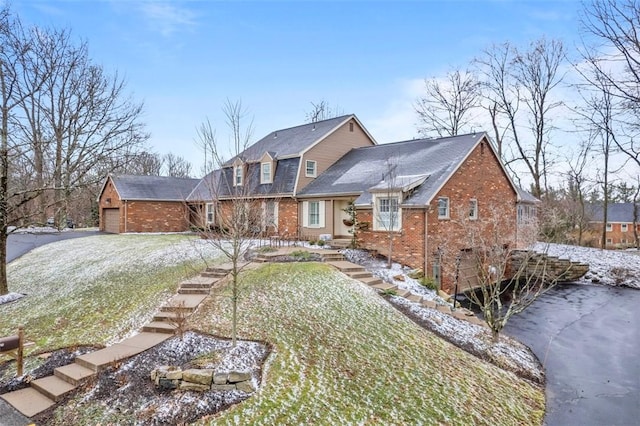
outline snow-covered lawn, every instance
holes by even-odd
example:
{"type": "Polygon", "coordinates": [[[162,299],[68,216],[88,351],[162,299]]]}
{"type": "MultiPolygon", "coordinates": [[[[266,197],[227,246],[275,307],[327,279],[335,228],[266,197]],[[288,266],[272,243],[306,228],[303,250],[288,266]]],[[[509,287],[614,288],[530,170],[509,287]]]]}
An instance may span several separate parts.
{"type": "Polygon", "coordinates": [[[32,351],[51,349],[78,344],[109,344],[120,340],[135,332],[149,320],[159,305],[174,294],[180,279],[200,273],[205,265],[205,259],[212,263],[219,256],[208,242],[186,235],[100,235],[61,241],[43,246],[8,264],[8,283],[10,292],[25,295],[13,302],[0,304],[0,336],[14,334],[19,325],[24,325],[27,339],[36,343],[32,351]]]}
{"type": "Polygon", "coordinates": [[[548,244],[538,243],[535,247],[535,249],[542,252],[546,252],[551,255],[569,259],[573,261],[586,263],[590,265],[589,272],[580,280],[585,282],[602,284],[616,286],[624,286],[640,289],[640,253],[636,251],[606,250],[575,246],[556,244],[548,244]]]}
{"type": "MultiPolygon", "coordinates": [[[[372,289],[319,263],[289,263],[267,265],[244,274],[239,304],[239,334],[241,338],[266,341],[273,345],[273,352],[268,361],[261,390],[253,397],[211,419],[218,424],[541,424],[545,398],[539,387],[468,354],[420,327],[378,296],[372,289]]],[[[231,329],[229,296],[221,289],[214,289],[215,293],[190,319],[191,327],[217,335],[229,335],[231,329]]]]}

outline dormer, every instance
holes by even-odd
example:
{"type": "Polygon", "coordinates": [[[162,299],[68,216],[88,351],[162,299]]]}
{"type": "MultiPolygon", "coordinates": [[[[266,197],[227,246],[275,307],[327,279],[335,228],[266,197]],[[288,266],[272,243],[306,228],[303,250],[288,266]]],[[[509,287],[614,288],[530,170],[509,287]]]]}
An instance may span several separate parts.
{"type": "Polygon", "coordinates": [[[273,183],[273,179],[275,172],[275,168],[276,162],[273,153],[267,151],[263,155],[260,160],[260,184],[269,184],[273,183]]]}
{"type": "Polygon", "coordinates": [[[233,172],[233,186],[238,187],[243,186],[245,173],[245,163],[237,157],[232,164],[233,172]]]}

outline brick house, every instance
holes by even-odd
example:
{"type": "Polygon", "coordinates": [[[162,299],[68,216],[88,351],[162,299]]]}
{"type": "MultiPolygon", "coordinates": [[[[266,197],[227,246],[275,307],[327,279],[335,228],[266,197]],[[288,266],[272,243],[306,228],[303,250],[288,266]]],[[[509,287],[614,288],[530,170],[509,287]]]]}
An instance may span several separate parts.
{"type": "Polygon", "coordinates": [[[206,175],[188,198],[192,211],[201,213],[199,224],[208,227],[217,226],[217,217],[230,209],[230,201],[239,197],[261,205],[261,217],[256,222],[256,226],[260,226],[266,235],[276,234],[287,238],[300,238],[298,221],[300,210],[296,199],[298,192],[315,179],[352,148],[376,145],[375,141],[354,114],[273,131],[224,164],[222,168],[206,175]]]}
{"type": "MultiPolygon", "coordinates": [[[[610,249],[621,248],[635,247],[640,234],[640,203],[609,203],[607,207],[607,213],[606,236],[605,247],[610,249]]],[[[588,232],[596,246],[601,246],[601,241],[602,237],[601,232],[604,220],[604,210],[602,205],[596,205],[592,204],[587,206],[587,211],[590,218],[588,232]]]]}
{"type": "Polygon", "coordinates": [[[472,224],[486,238],[498,228],[500,243],[515,248],[518,244],[519,222],[517,218],[518,203],[535,203],[530,199],[524,200],[506,171],[487,135],[480,133],[433,139],[420,139],[361,148],[352,150],[330,167],[319,177],[298,193],[303,218],[302,227],[304,234],[317,236],[323,234],[338,236],[348,235],[348,230],[342,219],[349,218],[344,209],[351,201],[356,209],[358,223],[356,233],[359,246],[385,255],[389,254],[389,237],[393,239],[392,258],[400,263],[424,270],[428,276],[434,276],[444,290],[451,290],[455,268],[450,267],[458,254],[473,246],[465,229],[465,224],[472,224]]]}
{"type": "Polygon", "coordinates": [[[200,181],[199,179],[180,178],[151,176],[109,175],[105,181],[98,199],[100,220],[100,230],[112,233],[135,232],[181,232],[189,229],[189,220],[185,202],[188,196],[200,181]]]}

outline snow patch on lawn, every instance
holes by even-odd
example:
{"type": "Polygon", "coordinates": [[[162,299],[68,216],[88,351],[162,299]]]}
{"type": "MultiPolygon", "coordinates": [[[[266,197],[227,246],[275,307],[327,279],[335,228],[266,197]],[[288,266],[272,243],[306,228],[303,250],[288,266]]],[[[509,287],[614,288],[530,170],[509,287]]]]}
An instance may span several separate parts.
{"type": "Polygon", "coordinates": [[[0,305],[12,302],[21,298],[24,297],[24,294],[11,292],[3,296],[2,294],[0,297],[0,305]]]}
{"type": "Polygon", "coordinates": [[[589,271],[579,282],[584,282],[601,284],[613,286],[623,286],[640,289],[640,253],[636,250],[631,251],[610,250],[606,250],[576,246],[557,244],[537,243],[533,248],[537,251],[544,252],[550,255],[568,259],[575,262],[580,262],[589,264],[589,271]]]}

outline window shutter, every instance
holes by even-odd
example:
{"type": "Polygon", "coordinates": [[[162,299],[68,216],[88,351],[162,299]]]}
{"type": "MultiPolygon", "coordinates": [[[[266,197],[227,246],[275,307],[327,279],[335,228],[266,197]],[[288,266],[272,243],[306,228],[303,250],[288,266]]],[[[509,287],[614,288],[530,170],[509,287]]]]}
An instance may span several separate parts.
{"type": "Polygon", "coordinates": [[[303,224],[304,227],[308,227],[309,223],[308,224],[309,220],[308,216],[309,214],[309,205],[308,201],[304,201],[302,204],[302,208],[303,224]]]}
{"type": "Polygon", "coordinates": [[[319,201],[319,226],[320,228],[324,228],[325,226],[325,201],[319,201]]]}

